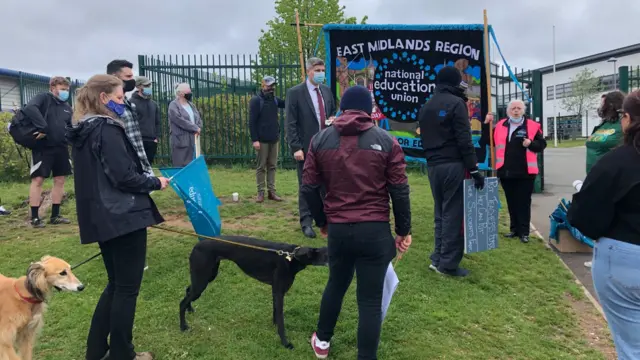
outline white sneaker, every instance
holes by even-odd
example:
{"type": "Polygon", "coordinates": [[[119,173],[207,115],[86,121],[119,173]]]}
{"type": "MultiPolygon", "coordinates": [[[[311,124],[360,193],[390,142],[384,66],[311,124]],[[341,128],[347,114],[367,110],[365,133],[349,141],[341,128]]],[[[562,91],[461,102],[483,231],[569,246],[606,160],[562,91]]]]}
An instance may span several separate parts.
{"type": "Polygon", "coordinates": [[[589,262],[585,262],[584,265],[584,266],[588,268],[592,268],[592,261],[587,261],[589,262]]]}

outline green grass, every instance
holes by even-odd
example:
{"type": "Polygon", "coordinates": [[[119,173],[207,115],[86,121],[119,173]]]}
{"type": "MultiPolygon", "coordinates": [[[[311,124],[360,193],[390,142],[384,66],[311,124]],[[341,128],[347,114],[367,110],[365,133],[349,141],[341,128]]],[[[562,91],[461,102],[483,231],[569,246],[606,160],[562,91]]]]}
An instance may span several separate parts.
{"type": "MultiPolygon", "coordinates": [[[[429,253],[433,245],[432,204],[427,177],[410,173],[414,239],[412,247],[395,269],[401,281],[384,324],[379,351],[379,359],[603,359],[602,355],[584,341],[566,294],[578,293],[575,283],[553,253],[536,243],[527,244],[501,239],[500,248],[494,251],[466,256],[462,264],[473,272],[467,279],[446,278],[427,270],[429,253]]],[[[195,239],[152,229],[149,238],[148,263],[138,303],[134,333],[136,350],[153,350],[160,359],[215,359],[236,360],[259,359],[310,359],[314,357],[307,342],[317,323],[320,299],[328,274],[326,267],[310,268],[300,273],[285,301],[285,321],[289,339],[297,347],[291,351],[281,347],[275,327],[271,323],[271,289],[244,275],[233,263],[223,262],[217,279],[194,305],[197,312],[187,317],[192,329],[184,334],[179,331],[178,306],[188,282],[188,257],[195,239]]],[[[252,200],[255,191],[253,170],[215,168],[212,172],[213,185],[222,202],[223,233],[243,234],[300,244],[323,245],[324,239],[305,240],[299,229],[297,217],[297,179],[294,171],[279,171],[277,177],[279,193],[287,200],[283,203],[255,204],[252,200]],[[232,192],[239,192],[241,200],[238,204],[229,202],[232,192]]],[[[28,192],[28,184],[0,184],[0,199],[15,211],[10,217],[0,217],[0,273],[16,277],[24,274],[28,264],[46,254],[61,257],[74,264],[98,252],[96,245],[80,245],[76,226],[64,226],[35,230],[26,226],[28,207],[17,208],[28,192]]],[[[102,262],[97,258],[74,271],[87,287],[83,294],[56,293],[51,300],[44,330],[36,349],[35,358],[46,360],[79,360],[84,358],[85,342],[92,313],[106,280],[102,262]]],[[[356,355],[357,308],[353,284],[347,295],[332,344],[332,359],[354,359],[356,355]]],[[[184,218],[184,207],[172,189],[152,194],[166,218],[184,218]]],[[[72,200],[63,206],[63,214],[75,219],[75,208],[72,200]]],[[[66,189],[74,189],[70,180],[66,189]]]]}
{"type": "MultiPolygon", "coordinates": [[[[558,148],[571,148],[576,147],[585,146],[586,140],[585,138],[579,138],[575,140],[560,140],[558,143],[558,148]]],[[[552,138],[551,140],[548,140],[548,148],[552,148],[554,146],[554,142],[552,138]]]]}

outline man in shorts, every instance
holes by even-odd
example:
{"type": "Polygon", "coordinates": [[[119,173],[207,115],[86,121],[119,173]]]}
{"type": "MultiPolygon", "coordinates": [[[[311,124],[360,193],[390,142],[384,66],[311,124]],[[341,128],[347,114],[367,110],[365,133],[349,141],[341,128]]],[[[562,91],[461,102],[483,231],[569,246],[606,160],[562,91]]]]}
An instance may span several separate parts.
{"type": "Polygon", "coordinates": [[[50,91],[36,95],[24,108],[23,113],[30,118],[35,126],[39,130],[36,138],[41,142],[32,152],[30,175],[32,180],[30,187],[29,200],[31,208],[31,225],[35,228],[43,228],[46,224],[39,218],[39,210],[41,202],[42,186],[45,178],[53,176],[53,188],[51,192],[52,208],[51,216],[49,220],[49,224],[70,224],[69,220],[60,215],[60,206],[64,191],[65,177],[72,174],[72,168],[69,155],[68,146],[65,136],[66,126],[71,124],[72,114],[72,109],[68,102],[70,82],[64,77],[53,77],[50,81],[50,91]]]}

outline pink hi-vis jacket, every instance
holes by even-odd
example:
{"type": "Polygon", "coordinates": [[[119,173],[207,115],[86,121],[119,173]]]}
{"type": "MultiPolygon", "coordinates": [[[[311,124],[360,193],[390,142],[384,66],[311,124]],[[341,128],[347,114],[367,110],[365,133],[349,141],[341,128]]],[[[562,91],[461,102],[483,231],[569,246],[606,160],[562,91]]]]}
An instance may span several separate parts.
{"type": "MultiPolygon", "coordinates": [[[[500,169],[504,164],[506,146],[509,131],[509,127],[503,125],[507,119],[501,119],[496,125],[494,131],[494,140],[496,152],[496,169],[500,169]]],[[[539,173],[537,158],[537,154],[528,149],[526,151],[527,170],[530,175],[535,175],[539,173]]],[[[527,129],[527,137],[532,141],[533,141],[537,133],[541,131],[541,125],[529,119],[526,119],[527,129]]]]}

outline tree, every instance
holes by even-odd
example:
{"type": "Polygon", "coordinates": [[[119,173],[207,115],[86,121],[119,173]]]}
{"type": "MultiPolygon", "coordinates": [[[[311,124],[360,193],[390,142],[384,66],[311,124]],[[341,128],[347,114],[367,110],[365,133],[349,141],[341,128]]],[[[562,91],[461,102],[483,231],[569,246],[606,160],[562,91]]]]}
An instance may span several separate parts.
{"type": "Polygon", "coordinates": [[[585,111],[590,111],[595,109],[599,102],[599,95],[603,89],[599,78],[594,76],[595,70],[584,68],[571,79],[569,91],[566,87],[564,88],[565,94],[568,90],[569,95],[562,98],[562,107],[568,112],[582,117],[585,113],[585,111]]]}
{"type": "MultiPolygon", "coordinates": [[[[352,24],[357,24],[357,17],[346,17],[344,11],[346,6],[340,6],[339,0],[275,0],[276,17],[267,22],[268,30],[261,30],[262,34],[259,40],[259,56],[261,64],[276,64],[278,57],[288,64],[299,64],[299,51],[297,33],[295,24],[296,20],[295,9],[299,10],[300,23],[323,24],[337,23],[352,24]]],[[[320,44],[318,44],[318,38],[322,32],[320,27],[316,26],[300,26],[304,59],[314,55],[321,58],[325,57],[324,39],[320,39],[320,44]],[[315,52],[316,46],[319,51],[315,52]]],[[[299,67],[293,80],[294,84],[299,81],[299,67]]],[[[368,17],[364,16],[359,23],[365,24],[368,17]]],[[[257,71],[256,75],[260,74],[266,71],[257,71]]]]}

